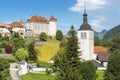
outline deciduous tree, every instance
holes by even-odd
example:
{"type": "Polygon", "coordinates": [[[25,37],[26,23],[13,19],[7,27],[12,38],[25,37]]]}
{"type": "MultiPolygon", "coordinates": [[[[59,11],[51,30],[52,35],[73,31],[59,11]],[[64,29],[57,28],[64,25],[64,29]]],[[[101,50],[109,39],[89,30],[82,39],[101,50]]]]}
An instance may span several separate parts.
{"type": "Polygon", "coordinates": [[[97,78],[96,73],[96,68],[92,62],[88,61],[84,62],[83,62],[80,67],[81,67],[80,72],[82,76],[83,79],[86,80],[96,80],[96,76],[97,78]]]}
{"type": "Polygon", "coordinates": [[[64,38],[63,37],[62,31],[58,30],[57,29],[56,35],[56,39],[60,41],[64,38]]]}
{"type": "Polygon", "coordinates": [[[20,61],[23,60],[25,60],[29,58],[29,53],[26,49],[22,48],[20,48],[16,51],[15,55],[16,59],[20,61]]]}
{"type": "Polygon", "coordinates": [[[9,63],[7,59],[4,59],[0,58],[0,80],[10,80],[9,65],[9,63]]]}
{"type": "Polygon", "coordinates": [[[45,32],[41,32],[43,33],[40,33],[39,39],[42,41],[46,41],[47,40],[47,36],[45,32]]]}

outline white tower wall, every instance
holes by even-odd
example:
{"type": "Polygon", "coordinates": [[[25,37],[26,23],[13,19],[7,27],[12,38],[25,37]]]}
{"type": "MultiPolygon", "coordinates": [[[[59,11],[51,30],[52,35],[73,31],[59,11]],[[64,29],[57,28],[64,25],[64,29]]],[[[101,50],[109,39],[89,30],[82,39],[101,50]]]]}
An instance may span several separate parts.
{"type": "Polygon", "coordinates": [[[49,21],[49,35],[53,37],[57,36],[56,35],[56,29],[57,25],[56,21],[49,21]]]}
{"type": "Polygon", "coordinates": [[[94,31],[88,30],[79,30],[81,31],[77,31],[78,42],[79,44],[79,49],[77,50],[81,51],[81,56],[80,57],[84,60],[90,60],[94,59],[94,31]]]}

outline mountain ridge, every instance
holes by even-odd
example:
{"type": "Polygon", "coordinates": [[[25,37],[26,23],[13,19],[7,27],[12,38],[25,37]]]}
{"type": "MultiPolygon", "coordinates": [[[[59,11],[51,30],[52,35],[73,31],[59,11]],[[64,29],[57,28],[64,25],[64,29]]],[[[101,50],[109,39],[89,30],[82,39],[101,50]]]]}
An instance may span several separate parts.
{"type": "Polygon", "coordinates": [[[104,35],[104,39],[111,39],[115,37],[120,36],[120,24],[116,26],[111,29],[104,35]]]}

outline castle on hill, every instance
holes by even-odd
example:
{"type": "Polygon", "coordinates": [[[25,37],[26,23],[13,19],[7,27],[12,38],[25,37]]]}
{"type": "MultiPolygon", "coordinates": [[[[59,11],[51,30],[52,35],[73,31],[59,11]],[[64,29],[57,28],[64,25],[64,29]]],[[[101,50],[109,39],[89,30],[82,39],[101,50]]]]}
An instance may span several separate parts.
{"type": "Polygon", "coordinates": [[[12,23],[8,25],[4,24],[0,24],[0,33],[4,36],[6,33],[8,35],[12,32],[16,32],[20,33],[21,36],[26,37],[34,36],[38,35],[42,32],[44,32],[49,36],[55,37],[56,33],[57,23],[57,19],[53,16],[51,16],[49,20],[44,17],[40,16],[31,16],[30,19],[29,19],[25,22],[24,23],[21,19],[20,22],[12,22],[12,23]]]}

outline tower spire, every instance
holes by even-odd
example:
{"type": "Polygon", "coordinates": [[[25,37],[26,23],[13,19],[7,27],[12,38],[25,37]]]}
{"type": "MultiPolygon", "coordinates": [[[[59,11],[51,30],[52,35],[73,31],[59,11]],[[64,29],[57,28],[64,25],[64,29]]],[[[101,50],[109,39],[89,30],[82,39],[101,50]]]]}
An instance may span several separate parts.
{"type": "Polygon", "coordinates": [[[84,13],[86,13],[86,0],[84,0],[84,13]]]}
{"type": "Polygon", "coordinates": [[[87,23],[87,17],[86,6],[86,0],[84,0],[84,11],[83,15],[84,19],[83,17],[83,23],[87,23]]]}

